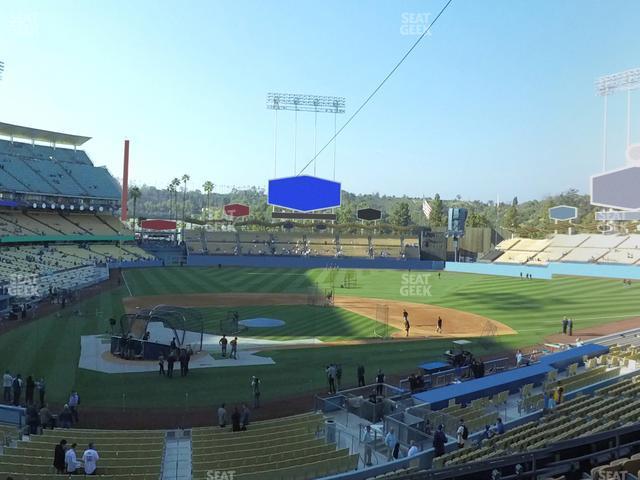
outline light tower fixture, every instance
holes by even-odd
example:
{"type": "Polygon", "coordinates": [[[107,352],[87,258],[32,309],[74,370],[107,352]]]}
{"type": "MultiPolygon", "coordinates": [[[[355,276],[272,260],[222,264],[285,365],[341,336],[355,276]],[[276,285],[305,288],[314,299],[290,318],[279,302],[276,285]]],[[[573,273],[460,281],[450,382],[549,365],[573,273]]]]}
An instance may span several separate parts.
{"type": "Polygon", "coordinates": [[[2,80],[2,75],[4,71],[4,62],[0,60],[0,80],[2,80]]]}
{"type": "Polygon", "coordinates": [[[618,92],[627,91],[627,127],[626,144],[628,149],[631,143],[631,92],[640,88],[640,68],[635,68],[624,71],[599,77],[595,83],[597,95],[601,96],[604,100],[603,123],[603,172],[606,172],[607,152],[607,125],[608,97],[618,92]]]}
{"type": "MultiPolygon", "coordinates": [[[[309,112],[314,113],[314,177],[316,174],[316,164],[315,159],[318,153],[317,144],[317,117],[318,113],[328,113],[334,115],[334,137],[337,130],[337,114],[344,114],[346,110],[346,102],[345,97],[311,95],[303,94],[281,93],[271,92],[267,94],[266,105],[267,109],[274,110],[274,176],[277,176],[277,138],[278,124],[277,113],[281,110],[295,111],[294,128],[294,175],[297,170],[297,130],[298,112],[309,112]]],[[[336,150],[336,142],[334,138],[333,168],[333,177],[335,181],[336,150]]]]}

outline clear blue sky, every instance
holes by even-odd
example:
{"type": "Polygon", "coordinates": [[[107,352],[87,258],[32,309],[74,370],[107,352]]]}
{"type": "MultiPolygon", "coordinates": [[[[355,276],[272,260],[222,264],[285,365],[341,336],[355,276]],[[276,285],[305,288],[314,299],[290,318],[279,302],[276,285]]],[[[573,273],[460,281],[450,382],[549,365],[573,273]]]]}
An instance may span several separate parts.
{"type": "MultiPolygon", "coordinates": [[[[403,34],[403,22],[413,14],[416,27],[420,27],[418,13],[435,14],[445,1],[268,1],[220,0],[176,2],[149,0],[123,1],[0,1],[0,59],[6,62],[5,78],[0,84],[0,121],[93,136],[86,148],[96,165],[104,165],[121,178],[123,138],[132,140],[132,181],[164,187],[172,177],[189,173],[194,187],[208,180],[220,185],[265,185],[273,175],[273,112],[264,108],[267,91],[346,96],[348,115],[366,97],[417,37],[403,34]]],[[[602,100],[594,94],[595,77],[640,66],[638,27],[640,23],[640,2],[632,0],[455,0],[430,34],[338,140],[337,180],[349,191],[452,197],[460,193],[464,199],[533,198],[574,187],[586,192],[590,175],[601,170],[602,100]]],[[[624,163],[626,98],[622,95],[610,99],[610,166],[620,166],[624,163]]],[[[279,114],[279,177],[293,173],[293,114],[279,114]]],[[[298,165],[313,155],[313,115],[299,115],[298,165]]],[[[319,145],[333,133],[333,116],[319,116],[319,145]]],[[[318,159],[318,175],[332,177],[332,148],[318,159]]],[[[634,140],[640,143],[640,91],[634,95],[634,140]]]]}

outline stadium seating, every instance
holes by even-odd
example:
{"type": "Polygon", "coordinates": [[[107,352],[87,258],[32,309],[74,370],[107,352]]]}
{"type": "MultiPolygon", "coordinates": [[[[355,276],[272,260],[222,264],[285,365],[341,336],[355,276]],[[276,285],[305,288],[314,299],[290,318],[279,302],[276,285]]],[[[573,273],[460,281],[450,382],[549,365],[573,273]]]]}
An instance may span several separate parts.
{"type": "Polygon", "coordinates": [[[100,235],[104,236],[123,235],[132,235],[131,231],[115,217],[111,215],[96,215],[89,213],[83,214],[79,213],[62,215],[56,212],[32,211],[26,213],[10,210],[0,211],[0,228],[8,234],[17,236],[48,235],[58,236],[65,235],[100,235]]]}
{"type": "MultiPolygon", "coordinates": [[[[509,430],[504,434],[483,440],[476,446],[450,452],[434,460],[433,467],[438,467],[464,464],[472,461],[487,460],[498,456],[538,449],[558,441],[586,435],[610,429],[631,422],[640,421],[640,377],[633,377],[597,390],[594,395],[579,395],[558,405],[555,409],[542,416],[539,420],[525,423],[509,430]]],[[[562,386],[567,393],[616,377],[621,369],[610,366],[617,363],[614,359],[615,355],[605,355],[595,360],[603,364],[589,369],[579,374],[567,377],[546,385],[549,389],[562,386]]],[[[622,350],[616,354],[620,357],[637,354],[629,350],[622,350]]],[[[467,411],[465,417],[476,418],[467,411]]]]}
{"type": "Polygon", "coordinates": [[[310,479],[355,469],[358,461],[358,455],[349,455],[347,450],[336,450],[335,444],[327,444],[316,435],[322,425],[323,417],[318,414],[305,414],[252,423],[247,431],[234,432],[216,427],[196,428],[192,430],[192,478],[204,477],[207,471],[215,469],[235,469],[235,477],[243,480],[274,479],[310,479]]]}
{"type": "Polygon", "coordinates": [[[53,195],[63,194],[67,195],[88,196],[107,199],[118,199],[121,189],[115,180],[104,167],[97,167],[92,164],[85,152],[23,143],[0,140],[0,188],[12,191],[53,195]]]}
{"type": "Polygon", "coordinates": [[[104,480],[157,480],[160,476],[164,447],[164,432],[160,431],[100,430],[85,430],[65,429],[63,435],[58,431],[45,430],[42,435],[32,436],[29,441],[19,441],[15,447],[5,447],[4,452],[0,457],[0,475],[3,479],[11,475],[15,480],[26,479],[53,479],[55,472],[51,463],[53,448],[64,437],[69,444],[77,443],[76,453],[78,460],[82,458],[83,451],[89,443],[93,442],[100,456],[96,478],[104,480]]]}
{"type": "Polygon", "coordinates": [[[275,250],[274,255],[302,255],[306,250],[305,242],[302,234],[294,233],[283,233],[279,232],[272,235],[272,244],[275,250]]]}
{"type": "Polygon", "coordinates": [[[335,257],[336,253],[336,239],[334,235],[321,235],[315,234],[313,235],[309,234],[305,236],[306,242],[307,254],[314,256],[324,256],[335,257]]]}
{"type": "Polygon", "coordinates": [[[542,240],[515,238],[502,241],[497,247],[497,251],[502,252],[500,256],[494,256],[486,259],[498,263],[526,264],[535,265],[545,265],[551,262],[566,262],[634,265],[640,263],[640,235],[554,235],[550,239],[542,240]]]}

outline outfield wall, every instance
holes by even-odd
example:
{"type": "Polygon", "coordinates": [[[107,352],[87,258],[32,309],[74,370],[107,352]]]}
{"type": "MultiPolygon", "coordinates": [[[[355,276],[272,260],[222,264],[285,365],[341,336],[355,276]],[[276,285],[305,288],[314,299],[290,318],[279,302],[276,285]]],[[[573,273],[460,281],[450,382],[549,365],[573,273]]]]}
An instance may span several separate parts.
{"type": "Polygon", "coordinates": [[[514,264],[478,263],[446,262],[445,271],[491,275],[518,277],[529,274],[535,279],[550,279],[555,275],[563,275],[623,279],[633,279],[640,280],[640,266],[579,263],[550,263],[545,266],[535,266],[514,264]]]}
{"type": "Polygon", "coordinates": [[[284,268],[325,268],[330,265],[337,266],[341,268],[366,269],[397,269],[428,270],[440,270],[444,268],[444,262],[412,260],[405,260],[386,258],[369,259],[363,258],[304,257],[294,256],[223,256],[190,254],[187,259],[187,266],[215,266],[219,265],[228,266],[284,268]]]}

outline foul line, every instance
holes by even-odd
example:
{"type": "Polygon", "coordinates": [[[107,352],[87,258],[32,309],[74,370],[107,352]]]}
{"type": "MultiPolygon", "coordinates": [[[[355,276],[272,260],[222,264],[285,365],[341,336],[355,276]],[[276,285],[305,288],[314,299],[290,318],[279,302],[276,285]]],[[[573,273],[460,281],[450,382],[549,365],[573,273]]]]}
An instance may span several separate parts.
{"type": "Polygon", "coordinates": [[[248,272],[245,274],[250,275],[275,275],[282,276],[280,275],[299,276],[304,276],[307,274],[299,273],[289,273],[269,272],[248,272]]]}
{"type": "Polygon", "coordinates": [[[128,283],[126,279],[125,272],[121,272],[121,275],[124,281],[126,287],[129,293],[129,296],[132,297],[133,297],[131,289],[129,287],[128,283]]]}

